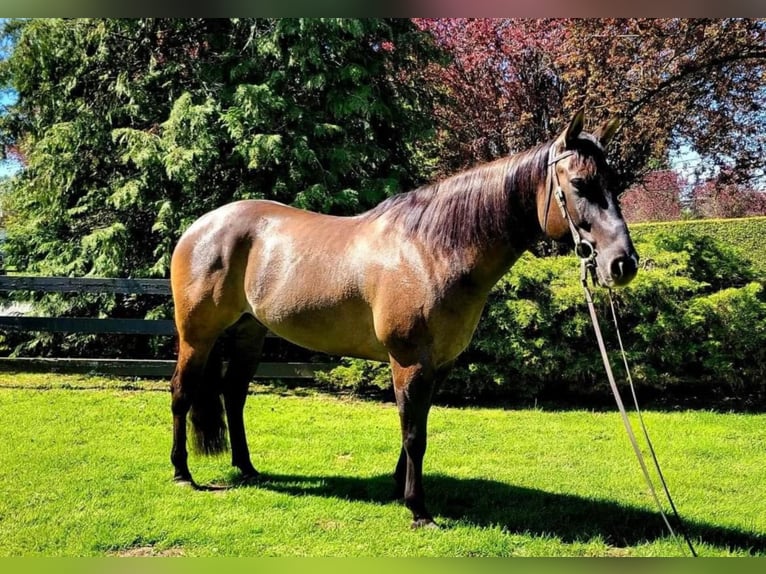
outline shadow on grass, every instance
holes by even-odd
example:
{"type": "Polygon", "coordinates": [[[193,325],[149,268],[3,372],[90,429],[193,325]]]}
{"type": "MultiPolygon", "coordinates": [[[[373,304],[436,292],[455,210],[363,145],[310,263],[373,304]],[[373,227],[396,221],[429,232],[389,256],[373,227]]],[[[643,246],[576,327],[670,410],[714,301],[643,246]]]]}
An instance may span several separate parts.
{"type": "MultiPolygon", "coordinates": [[[[425,484],[429,507],[439,522],[439,517],[481,526],[498,526],[509,532],[554,536],[568,543],[587,540],[599,536],[612,546],[625,547],[668,537],[669,533],[659,513],[622,505],[615,502],[547,492],[541,490],[513,486],[491,480],[477,479],[460,479],[438,474],[425,476],[425,484]]],[[[386,475],[363,478],[339,476],[264,475],[257,484],[241,484],[295,495],[321,496],[381,504],[393,502],[393,479],[386,475]]],[[[766,552],[766,534],[698,522],[685,521],[685,527],[695,546],[701,541],[712,546],[762,555],[766,552]]],[[[679,536],[681,532],[670,514],[668,518],[679,536]]],[[[404,510],[403,527],[410,516],[404,510]]],[[[687,556],[689,551],[681,540],[687,556]]]]}

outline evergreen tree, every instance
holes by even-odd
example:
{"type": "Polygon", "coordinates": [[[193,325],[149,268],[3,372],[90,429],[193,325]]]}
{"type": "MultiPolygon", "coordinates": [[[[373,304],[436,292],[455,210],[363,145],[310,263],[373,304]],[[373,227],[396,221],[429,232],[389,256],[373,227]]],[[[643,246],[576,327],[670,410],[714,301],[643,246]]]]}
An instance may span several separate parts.
{"type": "Polygon", "coordinates": [[[47,274],[111,276],[166,276],[171,250],[181,231],[202,213],[238,198],[267,198],[318,211],[347,214],[370,207],[392,193],[408,189],[420,181],[418,142],[428,140],[431,97],[417,80],[421,63],[429,54],[428,38],[407,20],[345,19],[45,19],[9,23],[4,34],[15,42],[11,56],[0,66],[0,85],[18,92],[18,101],[1,120],[0,132],[4,146],[19,148],[27,167],[12,181],[4,199],[8,220],[8,257],[21,270],[47,274]]]}
{"type": "MultiPolygon", "coordinates": [[[[131,277],[166,277],[173,246],[184,229],[203,213],[238,198],[267,198],[318,211],[347,215],[370,207],[389,195],[412,188],[423,180],[424,146],[431,133],[432,95],[419,75],[436,51],[430,37],[405,19],[42,19],[7,22],[2,31],[2,46],[12,46],[0,63],[0,90],[13,90],[19,99],[0,116],[0,142],[6,151],[22,157],[26,168],[3,184],[2,207],[7,228],[7,265],[39,275],[131,277]]],[[[105,295],[73,297],[48,296],[39,310],[57,315],[103,315],[119,317],[169,317],[169,303],[105,295]]],[[[44,335],[31,341],[41,352],[75,354],[111,353],[132,356],[148,353],[145,342],[44,335]]]]}

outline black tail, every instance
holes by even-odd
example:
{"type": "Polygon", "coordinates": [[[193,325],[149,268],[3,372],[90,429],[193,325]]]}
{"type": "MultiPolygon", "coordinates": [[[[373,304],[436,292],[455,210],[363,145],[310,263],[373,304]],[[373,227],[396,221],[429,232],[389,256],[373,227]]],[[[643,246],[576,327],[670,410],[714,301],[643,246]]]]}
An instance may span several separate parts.
{"type": "Polygon", "coordinates": [[[216,455],[228,451],[227,430],[222,399],[222,351],[220,342],[214,346],[206,367],[204,379],[199,387],[193,393],[189,418],[191,425],[190,440],[192,449],[196,453],[204,455],[216,455]]]}

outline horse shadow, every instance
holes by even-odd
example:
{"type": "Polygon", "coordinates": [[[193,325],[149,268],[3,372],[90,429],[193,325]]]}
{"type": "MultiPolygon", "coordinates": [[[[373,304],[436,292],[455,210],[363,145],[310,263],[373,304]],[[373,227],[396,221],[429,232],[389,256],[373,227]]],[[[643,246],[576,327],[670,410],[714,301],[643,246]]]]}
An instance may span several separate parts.
{"type": "MultiPolygon", "coordinates": [[[[556,537],[566,543],[580,542],[599,537],[612,547],[623,548],[668,537],[669,533],[660,513],[637,508],[615,502],[510,485],[492,480],[456,478],[440,474],[429,474],[425,478],[429,507],[439,521],[449,529],[451,523],[466,523],[482,527],[500,527],[504,532],[556,537]]],[[[232,487],[249,486],[299,496],[320,496],[378,504],[389,504],[395,501],[392,477],[388,474],[368,477],[268,474],[261,476],[257,482],[233,483],[232,487]]],[[[667,518],[680,538],[684,528],[694,544],[703,543],[733,551],[743,551],[752,555],[766,554],[766,534],[685,519],[681,527],[669,513],[667,518]]]]}

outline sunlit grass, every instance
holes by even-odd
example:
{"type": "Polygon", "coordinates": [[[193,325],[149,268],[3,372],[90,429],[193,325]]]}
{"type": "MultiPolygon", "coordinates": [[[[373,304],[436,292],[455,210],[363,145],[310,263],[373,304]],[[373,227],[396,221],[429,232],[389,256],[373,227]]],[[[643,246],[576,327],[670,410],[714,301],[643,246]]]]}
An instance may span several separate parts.
{"type": "MultiPolygon", "coordinates": [[[[110,555],[267,556],[680,556],[686,551],[667,532],[644,483],[617,413],[434,407],[425,467],[428,502],[442,530],[411,531],[409,512],[391,496],[391,475],[399,450],[396,408],[389,404],[322,395],[268,392],[261,386],[249,398],[245,412],[254,464],[266,476],[258,486],[239,485],[226,457],[189,459],[197,482],[233,484],[229,490],[196,491],[174,485],[169,457],[171,426],[167,383],[130,382],[94,377],[1,374],[0,387],[0,556],[89,556],[110,555]]],[[[766,464],[766,416],[688,412],[644,414],[677,507],[701,556],[766,554],[766,464]]]]}

